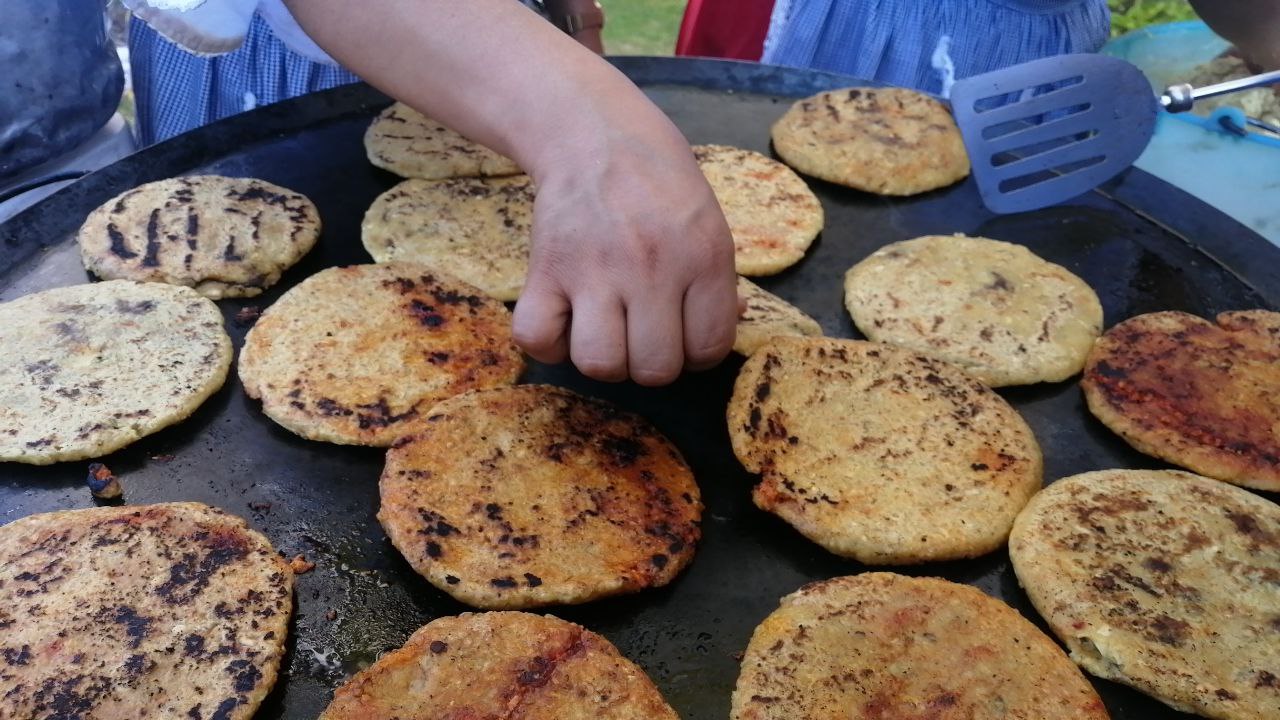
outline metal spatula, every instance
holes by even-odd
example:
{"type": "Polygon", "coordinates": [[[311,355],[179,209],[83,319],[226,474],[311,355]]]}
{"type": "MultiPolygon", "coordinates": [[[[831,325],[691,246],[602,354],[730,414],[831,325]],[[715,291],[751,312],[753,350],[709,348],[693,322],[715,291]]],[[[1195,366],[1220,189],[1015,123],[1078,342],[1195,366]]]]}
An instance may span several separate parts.
{"type": "Polygon", "coordinates": [[[984,204],[994,212],[1007,213],[1029,211],[1062,202],[1096,187],[1131,165],[1145,149],[1153,133],[1159,105],[1143,72],[1123,60],[1095,54],[1072,54],[1043,59],[956,81],[951,92],[952,109],[965,143],[984,204]]]}

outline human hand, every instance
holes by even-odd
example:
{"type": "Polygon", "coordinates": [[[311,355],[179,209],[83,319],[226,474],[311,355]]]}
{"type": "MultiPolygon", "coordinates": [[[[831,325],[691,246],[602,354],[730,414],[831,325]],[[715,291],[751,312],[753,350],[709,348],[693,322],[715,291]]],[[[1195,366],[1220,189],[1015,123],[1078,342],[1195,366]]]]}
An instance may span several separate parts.
{"type": "Polygon", "coordinates": [[[1280,5],[1272,0],[1192,0],[1192,6],[1205,22],[1217,33],[1237,47],[1241,55],[1251,67],[1259,72],[1280,69],[1280,5]]]}
{"type": "Polygon", "coordinates": [[[584,151],[558,157],[534,176],[538,185],[529,276],[514,314],[514,339],[536,360],[553,363],[569,358],[585,375],[608,382],[631,378],[640,384],[653,386],[671,383],[683,369],[704,369],[720,362],[733,346],[738,310],[732,239],[721,211],[682,136],[662,138],[656,143],[622,132],[613,132],[584,151]]]}
{"type": "Polygon", "coordinates": [[[605,51],[602,36],[602,32],[600,28],[585,28],[572,35],[575,40],[587,48],[599,55],[603,55],[605,51]]]}

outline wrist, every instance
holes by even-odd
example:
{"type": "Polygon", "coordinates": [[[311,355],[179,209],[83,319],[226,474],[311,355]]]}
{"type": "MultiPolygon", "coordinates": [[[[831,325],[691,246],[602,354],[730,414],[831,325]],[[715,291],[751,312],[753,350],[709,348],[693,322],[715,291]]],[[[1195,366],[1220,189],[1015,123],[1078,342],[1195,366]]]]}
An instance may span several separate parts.
{"type": "Polygon", "coordinates": [[[550,114],[549,122],[524,139],[530,152],[527,157],[517,159],[531,176],[539,183],[562,170],[598,165],[629,155],[645,155],[651,157],[669,157],[674,153],[687,154],[692,159],[687,140],[664,113],[613,67],[603,63],[597,63],[604,76],[591,83],[579,80],[581,91],[559,99],[545,98],[547,106],[573,106],[573,112],[550,114]]]}

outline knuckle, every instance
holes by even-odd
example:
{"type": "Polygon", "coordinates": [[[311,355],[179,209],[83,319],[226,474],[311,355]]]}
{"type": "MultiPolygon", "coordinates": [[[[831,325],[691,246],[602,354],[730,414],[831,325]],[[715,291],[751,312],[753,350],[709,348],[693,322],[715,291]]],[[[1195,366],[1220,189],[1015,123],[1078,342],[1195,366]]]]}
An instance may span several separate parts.
{"type": "Polygon", "coordinates": [[[632,371],[632,378],[637,384],[648,387],[657,387],[670,384],[679,377],[681,369],[680,365],[676,364],[671,366],[648,368],[639,368],[632,371]]]}
{"type": "Polygon", "coordinates": [[[692,365],[703,367],[716,365],[728,355],[732,348],[734,339],[732,335],[704,340],[693,344],[686,349],[686,359],[692,365]]]}
{"type": "Polygon", "coordinates": [[[627,370],[625,364],[616,363],[616,364],[587,361],[588,362],[574,362],[580,372],[584,375],[592,379],[605,382],[619,382],[627,378],[627,370]]]}
{"type": "Polygon", "coordinates": [[[555,338],[549,333],[535,330],[515,325],[512,332],[513,340],[520,346],[531,353],[550,351],[554,345],[555,338]]]}
{"type": "Polygon", "coordinates": [[[587,355],[575,353],[572,358],[574,364],[583,375],[593,379],[608,382],[616,382],[626,379],[628,371],[625,356],[612,357],[601,355],[587,355]]]}

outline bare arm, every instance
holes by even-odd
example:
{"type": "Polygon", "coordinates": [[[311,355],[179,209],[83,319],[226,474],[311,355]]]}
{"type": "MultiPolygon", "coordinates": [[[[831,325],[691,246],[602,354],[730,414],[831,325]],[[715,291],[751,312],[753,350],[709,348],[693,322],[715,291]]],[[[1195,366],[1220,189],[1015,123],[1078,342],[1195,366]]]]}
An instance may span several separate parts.
{"type": "Polygon", "coordinates": [[[1235,45],[1246,59],[1266,69],[1280,69],[1280,3],[1275,0],[1190,0],[1194,9],[1214,31],[1235,45]]]}
{"type": "Polygon", "coordinates": [[[341,0],[287,0],[296,18],[321,47],[378,88],[514,159],[533,176],[538,186],[530,274],[515,314],[515,338],[539,361],[560,361],[567,355],[584,373],[604,380],[630,377],[647,384],[669,383],[684,366],[699,368],[719,362],[731,348],[737,319],[732,243],[724,218],[681,133],[625,76],[531,12],[509,0],[384,0],[368,3],[341,0]]]}

